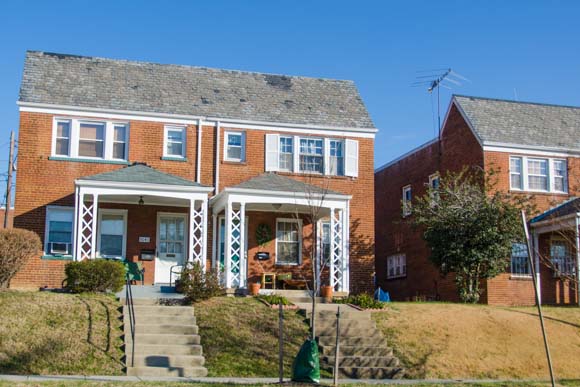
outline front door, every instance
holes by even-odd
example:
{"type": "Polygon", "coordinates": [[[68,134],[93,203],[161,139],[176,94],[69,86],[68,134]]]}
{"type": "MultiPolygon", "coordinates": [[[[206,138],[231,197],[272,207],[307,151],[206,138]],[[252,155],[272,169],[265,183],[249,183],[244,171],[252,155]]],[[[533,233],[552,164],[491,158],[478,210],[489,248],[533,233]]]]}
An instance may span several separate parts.
{"type": "MultiPolygon", "coordinates": [[[[171,279],[170,277],[171,267],[179,265],[183,265],[186,260],[187,252],[187,227],[187,215],[183,214],[171,214],[166,213],[158,215],[157,238],[157,250],[155,266],[155,284],[169,284],[171,279]]],[[[175,281],[175,277],[171,280],[175,281]]]]}

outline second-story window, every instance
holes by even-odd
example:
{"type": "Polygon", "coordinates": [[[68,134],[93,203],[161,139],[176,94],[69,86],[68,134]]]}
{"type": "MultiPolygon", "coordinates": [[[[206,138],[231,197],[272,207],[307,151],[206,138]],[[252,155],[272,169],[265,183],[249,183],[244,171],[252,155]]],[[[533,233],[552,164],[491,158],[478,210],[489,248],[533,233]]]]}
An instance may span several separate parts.
{"type": "Polygon", "coordinates": [[[80,126],[78,152],[79,157],[104,158],[104,140],[105,124],[101,123],[81,122],[80,126]]]}
{"type": "Polygon", "coordinates": [[[510,188],[519,190],[523,189],[522,166],[522,159],[519,157],[510,157],[510,188]]]}
{"type": "Polygon", "coordinates": [[[563,159],[542,158],[522,156],[510,156],[510,172],[509,176],[510,182],[510,189],[514,190],[540,192],[551,192],[566,193],[568,190],[567,161],[563,159]]]}
{"type": "Polygon", "coordinates": [[[301,172],[306,172],[323,173],[323,139],[300,138],[300,146],[299,163],[301,172]]]}
{"type": "Polygon", "coordinates": [[[291,172],[293,169],[293,137],[287,137],[281,136],[280,139],[279,165],[279,170],[283,171],[287,171],[291,172]]]}
{"type": "Polygon", "coordinates": [[[169,126],[165,126],[165,137],[164,156],[167,157],[185,158],[185,146],[186,142],[185,127],[177,126],[171,126],[167,125],[169,126]]]}
{"type": "Polygon", "coordinates": [[[125,123],[92,120],[72,118],[55,118],[54,122],[52,156],[59,158],[84,159],[99,159],[105,161],[123,161],[127,160],[128,152],[128,141],[129,125],[125,123]]]}
{"type": "Polygon", "coordinates": [[[411,213],[412,190],[410,185],[403,187],[402,192],[402,208],[403,216],[409,216],[411,213]]]}
{"type": "Polygon", "coordinates": [[[548,191],[548,161],[545,159],[528,159],[527,171],[528,175],[528,185],[530,190],[548,191]]]}
{"type": "Polygon", "coordinates": [[[553,172],[554,186],[554,190],[560,192],[567,192],[567,164],[565,160],[553,160],[553,172]]]}
{"type": "Polygon", "coordinates": [[[344,164],[343,141],[337,140],[329,140],[329,170],[331,175],[342,176],[344,175],[344,164]]]}
{"type": "Polygon", "coordinates": [[[225,144],[224,160],[228,161],[239,162],[244,161],[245,155],[245,149],[244,132],[225,132],[225,144]]]}

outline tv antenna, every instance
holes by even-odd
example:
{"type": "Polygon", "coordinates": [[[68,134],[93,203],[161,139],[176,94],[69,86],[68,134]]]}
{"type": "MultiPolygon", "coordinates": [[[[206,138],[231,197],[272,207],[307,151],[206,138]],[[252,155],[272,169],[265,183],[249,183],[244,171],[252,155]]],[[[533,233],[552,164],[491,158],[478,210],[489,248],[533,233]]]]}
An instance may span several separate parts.
{"type": "Polygon", "coordinates": [[[424,71],[419,71],[416,73],[421,74],[416,77],[416,81],[411,85],[414,87],[421,87],[428,86],[427,90],[432,96],[435,89],[437,93],[437,105],[438,127],[437,127],[439,138],[441,133],[440,95],[440,88],[444,87],[451,90],[451,86],[462,86],[462,81],[466,82],[470,82],[468,79],[455,72],[450,68],[445,68],[443,69],[436,69],[424,71]],[[449,84],[443,83],[448,82],[449,84]]]}

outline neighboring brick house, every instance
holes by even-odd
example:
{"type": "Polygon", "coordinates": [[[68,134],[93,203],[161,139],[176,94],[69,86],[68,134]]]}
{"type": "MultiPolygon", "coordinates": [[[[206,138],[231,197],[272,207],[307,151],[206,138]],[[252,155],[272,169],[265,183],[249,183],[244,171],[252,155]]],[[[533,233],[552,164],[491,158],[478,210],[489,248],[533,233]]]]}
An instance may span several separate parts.
{"type": "Polygon", "coordinates": [[[170,267],[187,261],[199,261],[206,268],[220,266],[224,285],[231,289],[245,289],[249,281],[257,281],[263,272],[293,273],[295,278],[309,277],[311,261],[308,246],[319,242],[321,255],[331,261],[325,276],[339,293],[373,289],[371,277],[374,267],[374,207],[368,199],[374,192],[373,148],[376,130],[353,82],[173,65],[167,65],[28,51],[20,94],[19,167],[16,189],[15,226],[35,231],[44,242],[44,254],[31,260],[11,281],[13,287],[59,287],[64,278],[63,267],[68,261],[105,257],[144,262],[146,284],[170,282],[170,267]],[[321,205],[324,218],[316,226],[316,236],[312,236],[313,226],[303,216],[313,201],[321,205]],[[270,231],[271,240],[264,246],[257,246],[256,229],[270,231]],[[257,252],[268,253],[263,261],[256,260],[257,252]]]}
{"type": "Polygon", "coordinates": [[[12,227],[13,221],[13,217],[14,209],[13,207],[9,209],[7,215],[6,212],[6,207],[4,206],[5,207],[0,207],[0,229],[4,228],[5,221],[5,217],[8,216],[8,228],[12,227]]]}
{"type": "MultiPolygon", "coordinates": [[[[428,259],[430,252],[419,231],[411,228],[407,221],[413,216],[405,207],[405,203],[425,194],[429,185],[436,187],[439,183],[439,177],[449,171],[459,171],[469,165],[497,171],[497,189],[531,196],[540,212],[567,201],[578,193],[578,179],[580,175],[580,108],[454,95],[452,99],[439,137],[382,166],[375,171],[376,257],[377,283],[396,300],[431,299],[458,301],[458,295],[451,275],[442,277],[436,267],[428,259]]],[[[542,217],[533,224],[534,248],[542,252],[547,264],[540,265],[540,256],[533,259],[540,268],[537,280],[541,290],[541,302],[549,304],[577,303],[577,291],[569,277],[552,268],[566,262],[567,274],[575,275],[577,266],[577,250],[572,237],[565,244],[555,233],[555,227],[546,224],[547,220],[542,217]]],[[[514,243],[514,252],[510,263],[506,262],[507,272],[483,283],[482,303],[493,304],[529,305],[535,303],[532,279],[522,247],[514,243]]]]}

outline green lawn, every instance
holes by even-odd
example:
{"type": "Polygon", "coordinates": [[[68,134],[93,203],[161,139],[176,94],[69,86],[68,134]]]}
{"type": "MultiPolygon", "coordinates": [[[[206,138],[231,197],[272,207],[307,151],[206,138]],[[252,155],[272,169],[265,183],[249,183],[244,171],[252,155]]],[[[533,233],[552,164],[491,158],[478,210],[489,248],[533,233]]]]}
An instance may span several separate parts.
{"type": "MultiPolygon", "coordinates": [[[[209,376],[270,377],[278,377],[278,311],[270,308],[253,298],[218,297],[194,305],[196,314],[209,376]]],[[[301,345],[308,336],[308,327],[303,317],[295,311],[285,311],[285,345],[284,349],[285,358],[284,365],[286,376],[290,376],[291,364],[301,345]]]]}
{"type": "Polygon", "coordinates": [[[119,303],[111,296],[101,295],[77,295],[40,292],[0,291],[0,373],[4,374],[123,375],[121,315],[119,303]]]}

